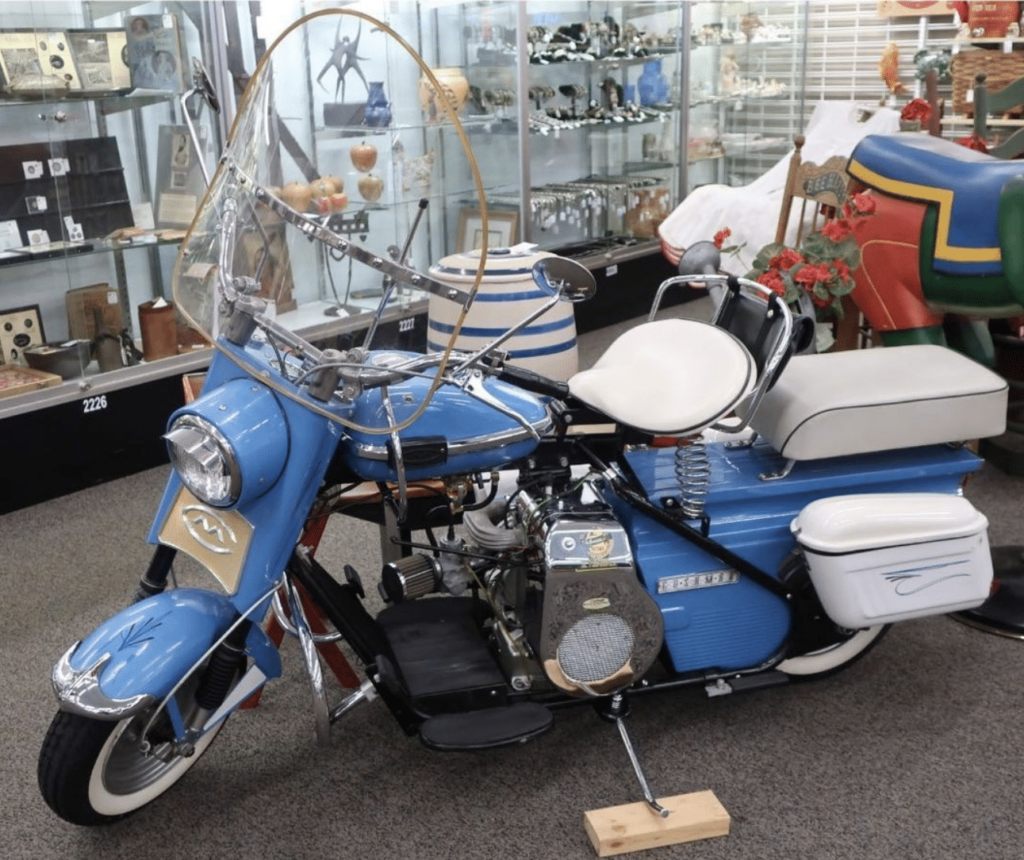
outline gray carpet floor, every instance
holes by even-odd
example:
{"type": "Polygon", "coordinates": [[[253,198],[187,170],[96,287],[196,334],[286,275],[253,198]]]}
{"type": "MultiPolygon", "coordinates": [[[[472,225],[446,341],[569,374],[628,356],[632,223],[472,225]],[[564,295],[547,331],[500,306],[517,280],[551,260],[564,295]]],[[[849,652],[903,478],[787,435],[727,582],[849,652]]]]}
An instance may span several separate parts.
{"type": "MultiPolygon", "coordinates": [[[[0,723],[5,753],[0,760],[0,831],[4,855],[18,860],[176,858],[520,858],[566,860],[595,856],[581,824],[584,811],[638,800],[638,791],[617,733],[587,708],[559,713],[552,731],[526,746],[485,754],[436,754],[402,734],[379,701],[357,708],[336,726],[332,747],[317,747],[298,649],[290,640],[282,647],[286,676],[269,687],[259,708],[236,715],[190,774],[160,801],[114,827],[86,830],[67,825],[53,816],[38,795],[35,772],[39,745],[55,709],[49,678],[51,665],[71,643],[125,602],[150,556],[144,538],[168,469],[159,468],[0,517],[0,599],[5,607],[0,634],[0,662],[8,687],[0,702],[0,723]]],[[[945,617],[898,624],[877,648],[849,670],[823,681],[713,699],[687,691],[637,700],[629,724],[658,796],[712,789],[732,816],[732,832],[725,837],[643,852],[635,856],[700,860],[875,860],[957,858],[1016,860],[1024,856],[1024,643],[977,632],[945,617]]],[[[1024,483],[987,465],[967,487],[967,495],[990,518],[992,544],[1024,544],[1020,515],[1024,483]]],[[[371,526],[336,521],[329,529],[318,556],[333,569],[347,560],[367,575],[377,570],[377,534],[371,526]]],[[[584,362],[602,346],[598,337],[584,344],[584,362]]]]}

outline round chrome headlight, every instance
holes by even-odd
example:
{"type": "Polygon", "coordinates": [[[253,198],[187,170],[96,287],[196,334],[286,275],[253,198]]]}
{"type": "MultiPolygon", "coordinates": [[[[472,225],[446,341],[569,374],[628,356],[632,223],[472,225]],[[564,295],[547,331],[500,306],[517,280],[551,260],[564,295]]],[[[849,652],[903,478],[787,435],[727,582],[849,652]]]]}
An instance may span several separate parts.
{"type": "Polygon", "coordinates": [[[241,490],[241,473],[235,451],[230,443],[212,423],[194,414],[186,414],[177,418],[164,436],[172,463],[178,475],[189,491],[202,501],[214,507],[228,507],[238,500],[241,490]]]}

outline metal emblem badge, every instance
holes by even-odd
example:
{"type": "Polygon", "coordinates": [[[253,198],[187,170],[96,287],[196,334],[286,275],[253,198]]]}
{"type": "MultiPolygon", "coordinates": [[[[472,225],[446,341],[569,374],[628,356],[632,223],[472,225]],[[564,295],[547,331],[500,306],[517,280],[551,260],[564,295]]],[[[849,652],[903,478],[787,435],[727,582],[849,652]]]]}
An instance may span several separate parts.
{"type": "Polygon", "coordinates": [[[662,594],[735,584],[741,579],[738,571],[731,569],[723,569],[663,578],[657,581],[657,593],[662,594]]]}
{"type": "Polygon", "coordinates": [[[247,519],[237,511],[219,511],[206,506],[182,486],[159,532],[160,542],[184,552],[202,564],[224,587],[229,594],[234,592],[237,588],[254,529],[247,519]]]}
{"type": "Polygon", "coordinates": [[[226,554],[237,548],[238,540],[234,532],[221,515],[202,505],[187,505],[182,510],[182,520],[188,532],[197,543],[214,553],[221,554],[226,554]]]}

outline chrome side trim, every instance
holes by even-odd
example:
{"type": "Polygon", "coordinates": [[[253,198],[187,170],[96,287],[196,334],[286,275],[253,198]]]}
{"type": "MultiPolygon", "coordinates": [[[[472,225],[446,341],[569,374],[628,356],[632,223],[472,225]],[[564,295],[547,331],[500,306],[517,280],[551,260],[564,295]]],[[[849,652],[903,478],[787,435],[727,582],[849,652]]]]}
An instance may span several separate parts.
{"type": "MultiPolygon", "coordinates": [[[[529,438],[537,438],[550,430],[553,425],[549,415],[543,420],[535,422],[526,429],[511,430],[504,433],[492,435],[485,438],[451,442],[448,446],[449,457],[465,455],[522,441],[529,438]]],[[[358,443],[355,447],[358,456],[366,459],[382,461],[388,461],[388,450],[386,446],[381,446],[358,443]]]]}
{"type": "Polygon", "coordinates": [[[74,670],[70,660],[82,641],[78,641],[56,663],[52,672],[51,680],[61,710],[85,716],[107,720],[119,720],[138,713],[152,704],[155,698],[149,694],[141,694],[124,699],[111,699],[102,692],[99,685],[99,676],[112,657],[108,651],[92,666],[82,670],[74,670]]]}

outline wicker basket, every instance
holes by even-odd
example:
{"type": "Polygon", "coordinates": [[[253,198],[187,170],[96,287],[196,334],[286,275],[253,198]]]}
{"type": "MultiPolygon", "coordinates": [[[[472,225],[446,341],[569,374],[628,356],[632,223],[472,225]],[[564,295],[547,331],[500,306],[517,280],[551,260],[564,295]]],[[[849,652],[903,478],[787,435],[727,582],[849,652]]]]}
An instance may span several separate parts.
{"type": "MultiPolygon", "coordinates": [[[[986,84],[988,92],[994,92],[1000,90],[1013,81],[1024,75],[1024,53],[1005,53],[1001,51],[975,50],[958,52],[952,59],[951,66],[953,81],[953,113],[966,116],[973,116],[973,91],[975,83],[975,77],[980,71],[987,75],[986,84]]],[[[1024,104],[1020,104],[1005,112],[1012,115],[1024,114],[1024,104]]]]}

